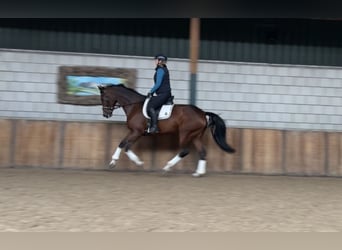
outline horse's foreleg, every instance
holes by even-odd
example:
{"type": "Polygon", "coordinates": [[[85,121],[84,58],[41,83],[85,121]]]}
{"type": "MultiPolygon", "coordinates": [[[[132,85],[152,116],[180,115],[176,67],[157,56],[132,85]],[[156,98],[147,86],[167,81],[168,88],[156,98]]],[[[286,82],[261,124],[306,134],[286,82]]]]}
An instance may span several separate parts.
{"type": "Polygon", "coordinates": [[[166,171],[166,172],[171,170],[171,168],[175,165],[187,155],[189,154],[189,150],[187,149],[183,149],[182,151],[169,161],[168,161],[166,166],[164,166],[163,170],[166,171]]]}
{"type": "Polygon", "coordinates": [[[141,166],[143,165],[143,161],[141,161],[139,157],[131,150],[131,146],[141,137],[141,134],[135,131],[132,132],[134,133],[129,134],[126,139],[126,143],[124,147],[125,148],[125,152],[129,159],[135,163],[136,165],[141,166]]]}
{"type": "Polygon", "coordinates": [[[129,149],[125,152],[126,154],[132,162],[133,161],[136,165],[141,166],[142,166],[144,162],[139,159],[139,157],[131,150],[129,149]]]}
{"type": "Polygon", "coordinates": [[[112,159],[109,165],[111,167],[109,168],[114,168],[116,165],[116,163],[119,159],[122,149],[126,146],[127,142],[126,137],[125,139],[121,141],[119,145],[112,156],[112,159]]]}
{"type": "MultiPolygon", "coordinates": [[[[139,166],[142,166],[143,164],[143,160],[142,162],[139,158],[132,150],[129,149],[126,151],[125,152],[129,159],[133,161],[133,162],[139,166]]],[[[120,154],[122,150],[122,148],[118,147],[112,157],[112,159],[110,163],[110,168],[114,168],[116,165],[116,163],[119,159],[120,154]]]]}
{"type": "Polygon", "coordinates": [[[135,153],[130,149],[132,145],[140,136],[140,135],[136,133],[133,133],[128,135],[122,140],[112,156],[112,159],[110,163],[110,167],[113,168],[115,167],[116,163],[119,159],[121,153],[124,148],[126,154],[130,160],[132,160],[136,164],[140,166],[144,164],[143,163],[135,153]]]}

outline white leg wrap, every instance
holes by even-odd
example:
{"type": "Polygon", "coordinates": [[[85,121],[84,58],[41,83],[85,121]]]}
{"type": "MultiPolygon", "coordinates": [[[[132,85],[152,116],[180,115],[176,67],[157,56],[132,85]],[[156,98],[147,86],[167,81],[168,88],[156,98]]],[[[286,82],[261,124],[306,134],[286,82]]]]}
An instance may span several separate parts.
{"type": "Polygon", "coordinates": [[[198,177],[205,174],[206,172],[206,160],[199,160],[196,171],[197,172],[193,173],[194,178],[195,177],[198,177]]]}
{"type": "Polygon", "coordinates": [[[122,148],[118,147],[115,152],[112,156],[113,161],[114,160],[118,160],[121,152],[122,150],[122,148]]]}
{"type": "Polygon", "coordinates": [[[126,153],[130,160],[131,160],[137,164],[138,165],[143,165],[143,163],[133,151],[129,150],[126,152],[126,153]]]}
{"type": "Polygon", "coordinates": [[[183,159],[178,155],[176,155],[176,156],[169,161],[168,161],[166,166],[163,169],[163,170],[168,171],[181,160],[183,159]]]}
{"type": "Polygon", "coordinates": [[[112,160],[111,160],[110,164],[113,168],[116,164],[116,162],[119,158],[120,154],[122,150],[122,149],[118,147],[115,152],[112,156],[112,160]]]}

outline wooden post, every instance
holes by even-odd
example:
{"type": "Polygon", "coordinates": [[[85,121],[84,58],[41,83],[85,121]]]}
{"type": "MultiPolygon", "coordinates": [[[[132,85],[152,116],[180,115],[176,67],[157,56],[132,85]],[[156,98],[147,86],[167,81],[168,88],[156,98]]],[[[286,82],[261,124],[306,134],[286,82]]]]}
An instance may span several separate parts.
{"type": "Polygon", "coordinates": [[[191,18],[190,23],[190,69],[191,73],[190,80],[190,104],[195,105],[196,101],[196,95],[197,67],[197,63],[199,55],[200,32],[200,18],[191,18]]]}

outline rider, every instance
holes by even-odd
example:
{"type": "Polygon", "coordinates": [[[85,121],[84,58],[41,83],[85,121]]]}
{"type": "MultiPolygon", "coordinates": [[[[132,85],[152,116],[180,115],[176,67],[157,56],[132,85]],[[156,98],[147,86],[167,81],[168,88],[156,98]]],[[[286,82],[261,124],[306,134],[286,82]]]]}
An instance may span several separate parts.
{"type": "Polygon", "coordinates": [[[159,131],[157,124],[158,119],[156,110],[166,103],[171,96],[171,91],[169,73],[168,69],[166,65],[167,61],[167,56],[159,54],[154,57],[156,66],[155,70],[154,79],[154,85],[148,93],[147,96],[148,98],[151,97],[147,107],[147,112],[151,119],[150,126],[148,133],[158,133],[159,131]]]}

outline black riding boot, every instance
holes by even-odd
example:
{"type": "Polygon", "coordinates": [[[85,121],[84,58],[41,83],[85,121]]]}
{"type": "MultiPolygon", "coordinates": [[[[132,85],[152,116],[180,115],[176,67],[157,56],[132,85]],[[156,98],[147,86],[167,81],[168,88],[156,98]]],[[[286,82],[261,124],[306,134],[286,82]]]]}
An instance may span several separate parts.
{"type": "Polygon", "coordinates": [[[150,120],[150,127],[148,132],[151,133],[158,133],[159,131],[159,130],[157,126],[158,119],[158,115],[156,111],[152,108],[150,108],[148,114],[149,112],[150,120]]]}

